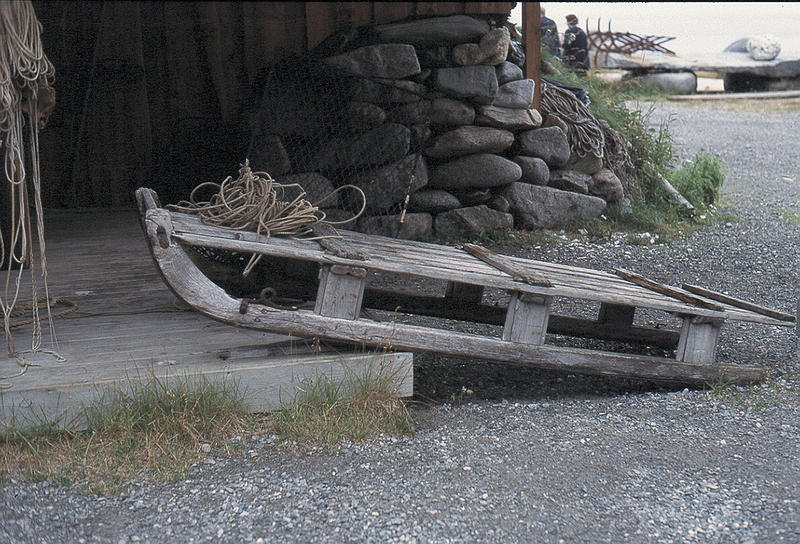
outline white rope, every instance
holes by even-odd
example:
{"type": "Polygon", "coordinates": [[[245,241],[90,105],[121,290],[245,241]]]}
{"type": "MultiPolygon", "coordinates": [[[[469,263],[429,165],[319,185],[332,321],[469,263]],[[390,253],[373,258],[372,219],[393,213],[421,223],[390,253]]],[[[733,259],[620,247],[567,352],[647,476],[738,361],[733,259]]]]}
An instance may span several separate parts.
{"type": "MultiPolygon", "coordinates": [[[[42,27],[36,16],[31,1],[21,1],[0,1],[0,147],[3,159],[3,172],[11,197],[11,220],[7,243],[0,231],[0,266],[6,273],[0,304],[9,355],[15,356],[23,374],[32,363],[25,360],[23,353],[50,352],[41,348],[42,334],[39,310],[38,273],[45,292],[45,304],[52,338],[57,343],[52,322],[46,266],[38,135],[42,119],[38,101],[46,94],[51,98],[55,95],[52,89],[55,69],[44,53],[41,38],[42,27]],[[32,302],[31,309],[33,328],[31,350],[17,352],[11,332],[11,314],[18,302],[27,264],[29,268],[32,302]],[[25,190],[28,186],[32,189],[39,246],[38,265],[26,234],[26,225],[30,224],[29,209],[25,190]],[[26,171],[26,158],[32,171],[26,171]],[[30,253],[30,262],[25,261],[30,253]]],[[[0,389],[9,386],[0,384],[0,389]]]]}

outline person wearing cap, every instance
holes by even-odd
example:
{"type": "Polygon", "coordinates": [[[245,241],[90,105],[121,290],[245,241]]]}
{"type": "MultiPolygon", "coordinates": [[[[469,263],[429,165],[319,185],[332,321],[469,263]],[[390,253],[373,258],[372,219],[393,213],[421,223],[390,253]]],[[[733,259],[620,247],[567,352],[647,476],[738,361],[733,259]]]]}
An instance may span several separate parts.
{"type": "Polygon", "coordinates": [[[569,67],[578,70],[586,70],[590,68],[587,50],[588,42],[585,32],[578,26],[578,19],[576,15],[571,14],[566,17],[568,27],[564,34],[562,61],[569,67]]]}
{"type": "Polygon", "coordinates": [[[541,42],[542,46],[546,47],[553,56],[558,56],[561,45],[557,26],[555,22],[545,16],[545,10],[542,6],[540,9],[540,22],[541,42]]]}

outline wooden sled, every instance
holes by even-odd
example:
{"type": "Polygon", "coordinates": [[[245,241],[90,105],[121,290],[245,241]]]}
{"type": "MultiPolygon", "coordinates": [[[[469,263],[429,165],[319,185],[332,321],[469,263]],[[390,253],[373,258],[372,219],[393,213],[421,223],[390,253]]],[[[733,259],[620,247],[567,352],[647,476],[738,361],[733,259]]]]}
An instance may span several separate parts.
{"type": "Polygon", "coordinates": [[[763,379],[768,372],[761,367],[716,364],[715,355],[720,328],[730,319],[772,325],[793,326],[794,317],[691,286],[692,290],[669,287],[622,270],[611,273],[499,255],[466,243],[464,249],[342,231],[340,240],[313,241],[259,236],[255,233],[205,225],[195,216],[163,209],[153,190],[142,188],[136,192],[142,223],[154,259],[168,287],[191,307],[211,317],[233,325],[298,336],[377,347],[501,361],[570,372],[700,384],[722,380],[734,383],[751,383],[763,379]],[[292,308],[262,300],[247,300],[231,296],[200,270],[186,249],[191,246],[319,263],[320,271],[314,308],[292,308]],[[547,332],[673,347],[675,358],[640,355],[545,345],[547,332]],[[367,318],[363,314],[396,309],[401,313],[502,325],[502,335],[490,336],[367,318]],[[445,296],[435,297],[376,290],[367,284],[372,272],[401,274],[429,280],[444,280],[448,286],[445,296]],[[596,321],[550,314],[551,302],[557,297],[600,302],[600,313],[596,321]],[[683,320],[679,331],[633,325],[635,308],[662,310],[683,320]],[[511,294],[508,308],[481,304],[483,289],[499,289],[511,294]]]}

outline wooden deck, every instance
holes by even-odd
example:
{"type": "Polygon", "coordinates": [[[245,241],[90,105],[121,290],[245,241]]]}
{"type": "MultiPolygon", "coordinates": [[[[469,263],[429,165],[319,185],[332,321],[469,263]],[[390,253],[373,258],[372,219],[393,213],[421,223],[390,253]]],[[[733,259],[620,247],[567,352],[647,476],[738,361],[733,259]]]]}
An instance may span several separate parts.
{"type": "MultiPolygon", "coordinates": [[[[203,376],[213,379],[233,379],[245,386],[254,411],[269,409],[295,397],[295,385],[321,371],[338,378],[347,368],[362,368],[376,361],[374,353],[364,350],[359,353],[315,353],[305,340],[224,324],[190,310],[171,293],[157,271],[141,229],[135,209],[87,211],[50,211],[45,215],[49,295],[78,305],[75,312],[54,319],[55,339],[51,337],[45,321],[43,348],[54,350],[67,360],[61,363],[49,353],[23,354],[32,365],[20,376],[0,380],[0,425],[19,424],[44,415],[49,418],[62,417],[65,423],[74,416],[80,403],[102,394],[105,386],[148,377],[152,372],[160,379],[172,380],[203,376]]],[[[410,353],[382,355],[380,360],[398,370],[398,395],[411,396],[413,379],[410,353]]],[[[32,325],[12,328],[17,352],[31,348],[32,325]]],[[[14,376],[21,368],[16,359],[4,356],[0,358],[0,377],[14,376]]],[[[30,303],[30,288],[25,284],[19,301],[30,303]]],[[[0,330],[5,355],[6,335],[0,330]]]]}

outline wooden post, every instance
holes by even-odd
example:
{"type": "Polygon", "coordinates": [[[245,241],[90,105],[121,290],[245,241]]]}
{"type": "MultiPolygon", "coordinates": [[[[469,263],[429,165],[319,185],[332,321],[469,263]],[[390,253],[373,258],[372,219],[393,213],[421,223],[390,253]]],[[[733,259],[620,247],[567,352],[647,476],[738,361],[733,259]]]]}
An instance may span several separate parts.
{"type": "Polygon", "coordinates": [[[534,94],[534,100],[532,106],[535,110],[540,110],[541,100],[541,64],[542,60],[541,51],[540,12],[540,2],[522,2],[522,32],[526,56],[524,73],[526,78],[533,79],[535,83],[534,94]]]}
{"type": "Polygon", "coordinates": [[[552,297],[531,295],[526,293],[514,292],[509,304],[502,338],[506,341],[536,345],[540,345],[544,343],[549,317],[549,313],[552,297]]]}
{"type": "Polygon", "coordinates": [[[362,304],[367,272],[364,268],[340,265],[324,266],[320,271],[320,282],[314,312],[321,316],[344,318],[353,320],[358,319],[362,304]]]}
{"type": "Polygon", "coordinates": [[[684,316],[676,354],[676,358],[680,361],[690,363],[713,364],[716,356],[716,345],[723,320],[698,316],[684,316]]]}

